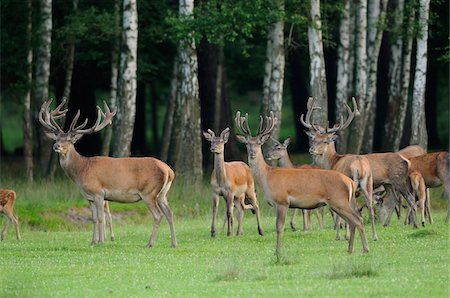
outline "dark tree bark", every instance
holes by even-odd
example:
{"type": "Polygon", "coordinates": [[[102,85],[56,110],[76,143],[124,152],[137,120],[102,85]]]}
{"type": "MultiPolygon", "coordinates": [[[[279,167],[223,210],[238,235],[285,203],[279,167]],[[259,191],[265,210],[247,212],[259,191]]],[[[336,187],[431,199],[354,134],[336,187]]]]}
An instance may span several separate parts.
{"type": "Polygon", "coordinates": [[[146,129],[147,117],[146,104],[146,100],[148,89],[148,84],[138,80],[137,84],[136,107],[136,114],[133,132],[132,142],[131,147],[131,151],[134,155],[141,156],[147,154],[146,129]]]}

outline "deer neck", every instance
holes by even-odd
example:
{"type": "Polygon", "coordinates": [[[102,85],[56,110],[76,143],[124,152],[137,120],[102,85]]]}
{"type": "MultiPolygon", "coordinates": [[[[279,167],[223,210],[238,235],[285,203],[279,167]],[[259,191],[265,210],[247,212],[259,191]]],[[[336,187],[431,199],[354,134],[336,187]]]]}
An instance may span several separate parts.
{"type": "Polygon", "coordinates": [[[67,152],[64,154],[60,153],[59,158],[60,164],[66,175],[70,177],[72,180],[77,181],[79,177],[81,177],[80,173],[83,172],[87,165],[88,158],[83,156],[78,153],[73,145],[70,145],[67,152]]]}
{"type": "Polygon", "coordinates": [[[215,153],[214,156],[214,165],[215,177],[218,184],[220,185],[224,184],[227,179],[226,178],[225,166],[224,157],[224,153],[222,152],[220,153],[215,153]]]}
{"type": "Polygon", "coordinates": [[[316,164],[322,168],[327,169],[332,169],[337,162],[340,158],[340,157],[337,153],[335,147],[335,143],[328,143],[328,147],[326,151],[323,155],[313,157],[316,163],[316,164]]]}
{"type": "Polygon", "coordinates": [[[294,166],[290,159],[290,158],[286,151],[286,154],[283,154],[280,159],[279,161],[279,165],[282,167],[291,168],[295,167],[294,166]]]}
{"type": "Polygon", "coordinates": [[[270,167],[265,161],[261,148],[260,148],[256,150],[256,157],[252,159],[249,157],[248,159],[249,165],[252,171],[252,173],[256,181],[262,186],[264,186],[267,179],[267,175],[270,168],[270,167]]]}

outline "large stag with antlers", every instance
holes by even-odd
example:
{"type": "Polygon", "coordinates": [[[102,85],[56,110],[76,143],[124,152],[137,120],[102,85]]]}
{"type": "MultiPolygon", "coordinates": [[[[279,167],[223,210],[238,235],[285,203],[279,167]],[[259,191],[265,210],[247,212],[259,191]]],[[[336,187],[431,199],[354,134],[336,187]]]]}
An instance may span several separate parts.
{"type": "Polygon", "coordinates": [[[261,147],[268,139],[277,121],[272,112],[270,117],[266,117],[265,124],[261,115],[257,135],[253,138],[248,123],[248,115],[241,117],[238,110],[235,120],[237,126],[244,135],[237,135],[238,140],[246,145],[249,165],[257,182],[264,191],[267,202],[276,209],[276,223],[277,239],[276,254],[279,255],[282,243],[282,238],[287,210],[289,208],[314,209],[328,204],[335,212],[349,223],[351,231],[349,242],[348,251],[353,252],[355,229],[358,229],[363,245],[363,252],[369,252],[362,219],[357,212],[351,205],[355,204],[355,183],[344,175],[336,171],[316,169],[272,168],[265,162],[261,147]]]}
{"type": "Polygon", "coordinates": [[[342,114],[340,118],[341,122],[332,127],[328,127],[324,129],[311,123],[311,117],[313,110],[319,108],[314,106],[314,99],[310,98],[307,104],[308,110],[305,119],[303,113],[300,119],[301,123],[308,129],[307,134],[311,138],[312,142],[309,150],[313,157],[316,164],[325,169],[329,169],[338,171],[351,178],[362,191],[364,194],[372,227],[372,237],[374,241],[378,239],[376,231],[373,204],[373,182],[371,166],[367,158],[360,155],[341,155],[336,153],[334,142],[337,137],[336,133],[348,127],[355,115],[359,114],[355,99],[353,98],[354,111],[346,104],[349,115],[344,123],[342,114]]]}
{"type": "Polygon", "coordinates": [[[237,235],[241,235],[243,231],[242,223],[245,209],[252,209],[256,213],[257,225],[259,234],[263,236],[263,230],[260,223],[260,213],[258,201],[256,195],[253,176],[248,165],[240,161],[224,162],[224,146],[228,141],[231,129],[227,128],[221,132],[219,137],[210,129],[203,133],[204,137],[211,143],[210,151],[214,154],[214,169],[211,175],[211,184],[213,191],[213,215],[211,229],[211,236],[214,237],[216,233],[215,225],[219,200],[219,196],[223,196],[226,203],[227,235],[230,236],[233,232],[233,208],[235,204],[238,211],[238,224],[237,235]],[[249,201],[250,205],[245,204],[246,199],[249,201]]]}
{"type": "MultiPolygon", "coordinates": [[[[315,109],[319,109],[321,107],[314,107],[314,98],[309,98],[307,105],[307,117],[301,116],[301,123],[308,129],[307,133],[311,139],[310,152],[313,156],[316,163],[327,169],[334,169],[343,173],[357,181],[366,197],[373,229],[373,240],[377,239],[373,220],[372,195],[373,188],[382,185],[388,190],[392,187],[403,195],[413,210],[415,210],[414,199],[411,193],[411,187],[408,176],[409,164],[408,160],[397,153],[378,153],[362,155],[345,155],[337,154],[335,147],[336,133],[348,127],[353,119],[358,113],[356,102],[353,97],[354,111],[346,104],[345,106],[349,115],[344,123],[343,115],[340,116],[340,122],[331,127],[324,128],[319,125],[311,123],[311,115],[315,109]]],[[[414,211],[414,228],[418,227],[414,211]]]]}
{"type": "Polygon", "coordinates": [[[97,132],[109,125],[117,110],[110,111],[106,103],[104,103],[105,113],[97,106],[98,111],[97,120],[92,127],[86,128],[88,120],[77,126],[80,113],[79,110],[65,133],[56,120],[65,117],[67,110],[61,110],[65,104],[64,100],[54,111],[50,111],[51,100],[44,102],[39,113],[39,121],[46,129],[46,135],[55,141],[53,148],[59,155],[60,164],[65,172],[79,187],[83,196],[89,201],[91,208],[94,225],[92,244],[103,243],[105,239],[104,210],[104,200],[125,203],[132,203],[142,200],[146,203],[154,218],[154,226],[147,247],[152,247],[155,242],[158,230],[163,214],[169,223],[171,234],[171,241],[172,247],[176,247],[176,239],[172,212],[168,204],[167,194],[174,179],[174,172],[169,166],[157,159],[149,157],[133,158],[89,157],[81,156],[76,150],[74,145],[83,135],[97,132]]]}

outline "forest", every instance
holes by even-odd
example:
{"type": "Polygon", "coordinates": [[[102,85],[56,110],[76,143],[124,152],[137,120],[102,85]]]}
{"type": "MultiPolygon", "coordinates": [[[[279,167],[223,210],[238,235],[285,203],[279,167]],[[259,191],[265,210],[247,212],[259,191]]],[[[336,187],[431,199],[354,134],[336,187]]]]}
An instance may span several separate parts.
{"type": "Polygon", "coordinates": [[[97,133],[84,136],[76,145],[82,155],[141,156],[154,156],[168,163],[180,175],[200,181],[211,168],[212,160],[208,142],[202,138],[200,131],[210,129],[218,133],[227,127],[231,129],[231,140],[226,147],[225,160],[245,160],[244,150],[235,141],[234,116],[237,110],[249,113],[251,125],[255,125],[259,115],[268,115],[272,110],[279,119],[272,136],[282,140],[290,136],[294,141],[289,150],[294,154],[306,152],[309,148],[308,139],[300,122],[300,115],[305,113],[308,97],[314,97],[321,108],[312,119],[316,124],[333,126],[345,112],[344,103],[351,103],[354,96],[361,113],[337,141],[339,153],[359,153],[396,151],[410,144],[418,144],[429,151],[448,150],[449,136],[449,2],[445,0],[338,0],[266,0],[244,1],[220,0],[177,1],[113,0],[1,0],[1,108],[0,136],[1,162],[19,159],[29,178],[53,176],[57,168],[57,157],[38,120],[38,112],[45,100],[54,99],[52,108],[66,99],[68,120],[60,123],[66,130],[79,109],[81,113],[80,123],[87,118],[92,126],[97,116],[96,105],[103,107],[102,100],[118,110],[112,125],[97,133]]]}

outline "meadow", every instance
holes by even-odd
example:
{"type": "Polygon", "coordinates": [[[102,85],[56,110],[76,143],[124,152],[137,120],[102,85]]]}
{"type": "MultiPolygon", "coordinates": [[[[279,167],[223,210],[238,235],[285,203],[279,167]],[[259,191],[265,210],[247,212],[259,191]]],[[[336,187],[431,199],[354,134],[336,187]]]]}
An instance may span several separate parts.
{"type": "MultiPolygon", "coordinates": [[[[43,180],[30,184],[14,178],[14,172],[2,175],[1,186],[15,188],[18,194],[15,210],[21,223],[22,241],[16,241],[13,227],[9,230],[6,239],[0,243],[0,297],[194,297],[253,296],[276,297],[296,296],[345,297],[367,296],[376,297],[449,297],[449,230],[445,220],[447,200],[441,197],[441,189],[432,190],[432,207],[435,224],[414,230],[394,217],[389,228],[377,224],[379,241],[369,241],[369,254],[363,254],[359,235],[355,240],[355,253],[347,254],[347,241],[336,241],[331,216],[327,213],[325,229],[320,230],[314,217],[312,231],[291,231],[287,224],[285,229],[283,255],[278,260],[274,254],[276,237],[274,211],[264,201],[263,194],[259,195],[265,237],[257,235],[255,216],[247,211],[244,220],[244,235],[228,237],[222,231],[213,239],[210,235],[210,212],[211,200],[209,184],[193,189],[175,183],[169,195],[169,202],[174,212],[178,246],[174,249],[170,247],[170,232],[166,221],[162,221],[155,247],[151,249],[145,248],[154,222],[143,203],[127,204],[111,203],[115,227],[115,242],[108,240],[103,245],[91,246],[92,228],[86,203],[74,184],[63,176],[52,182],[43,180]]],[[[366,232],[370,236],[370,225],[365,211],[366,232]]],[[[223,201],[220,201],[219,223],[223,215],[223,201]]],[[[296,224],[301,229],[301,215],[296,224]]]]}

